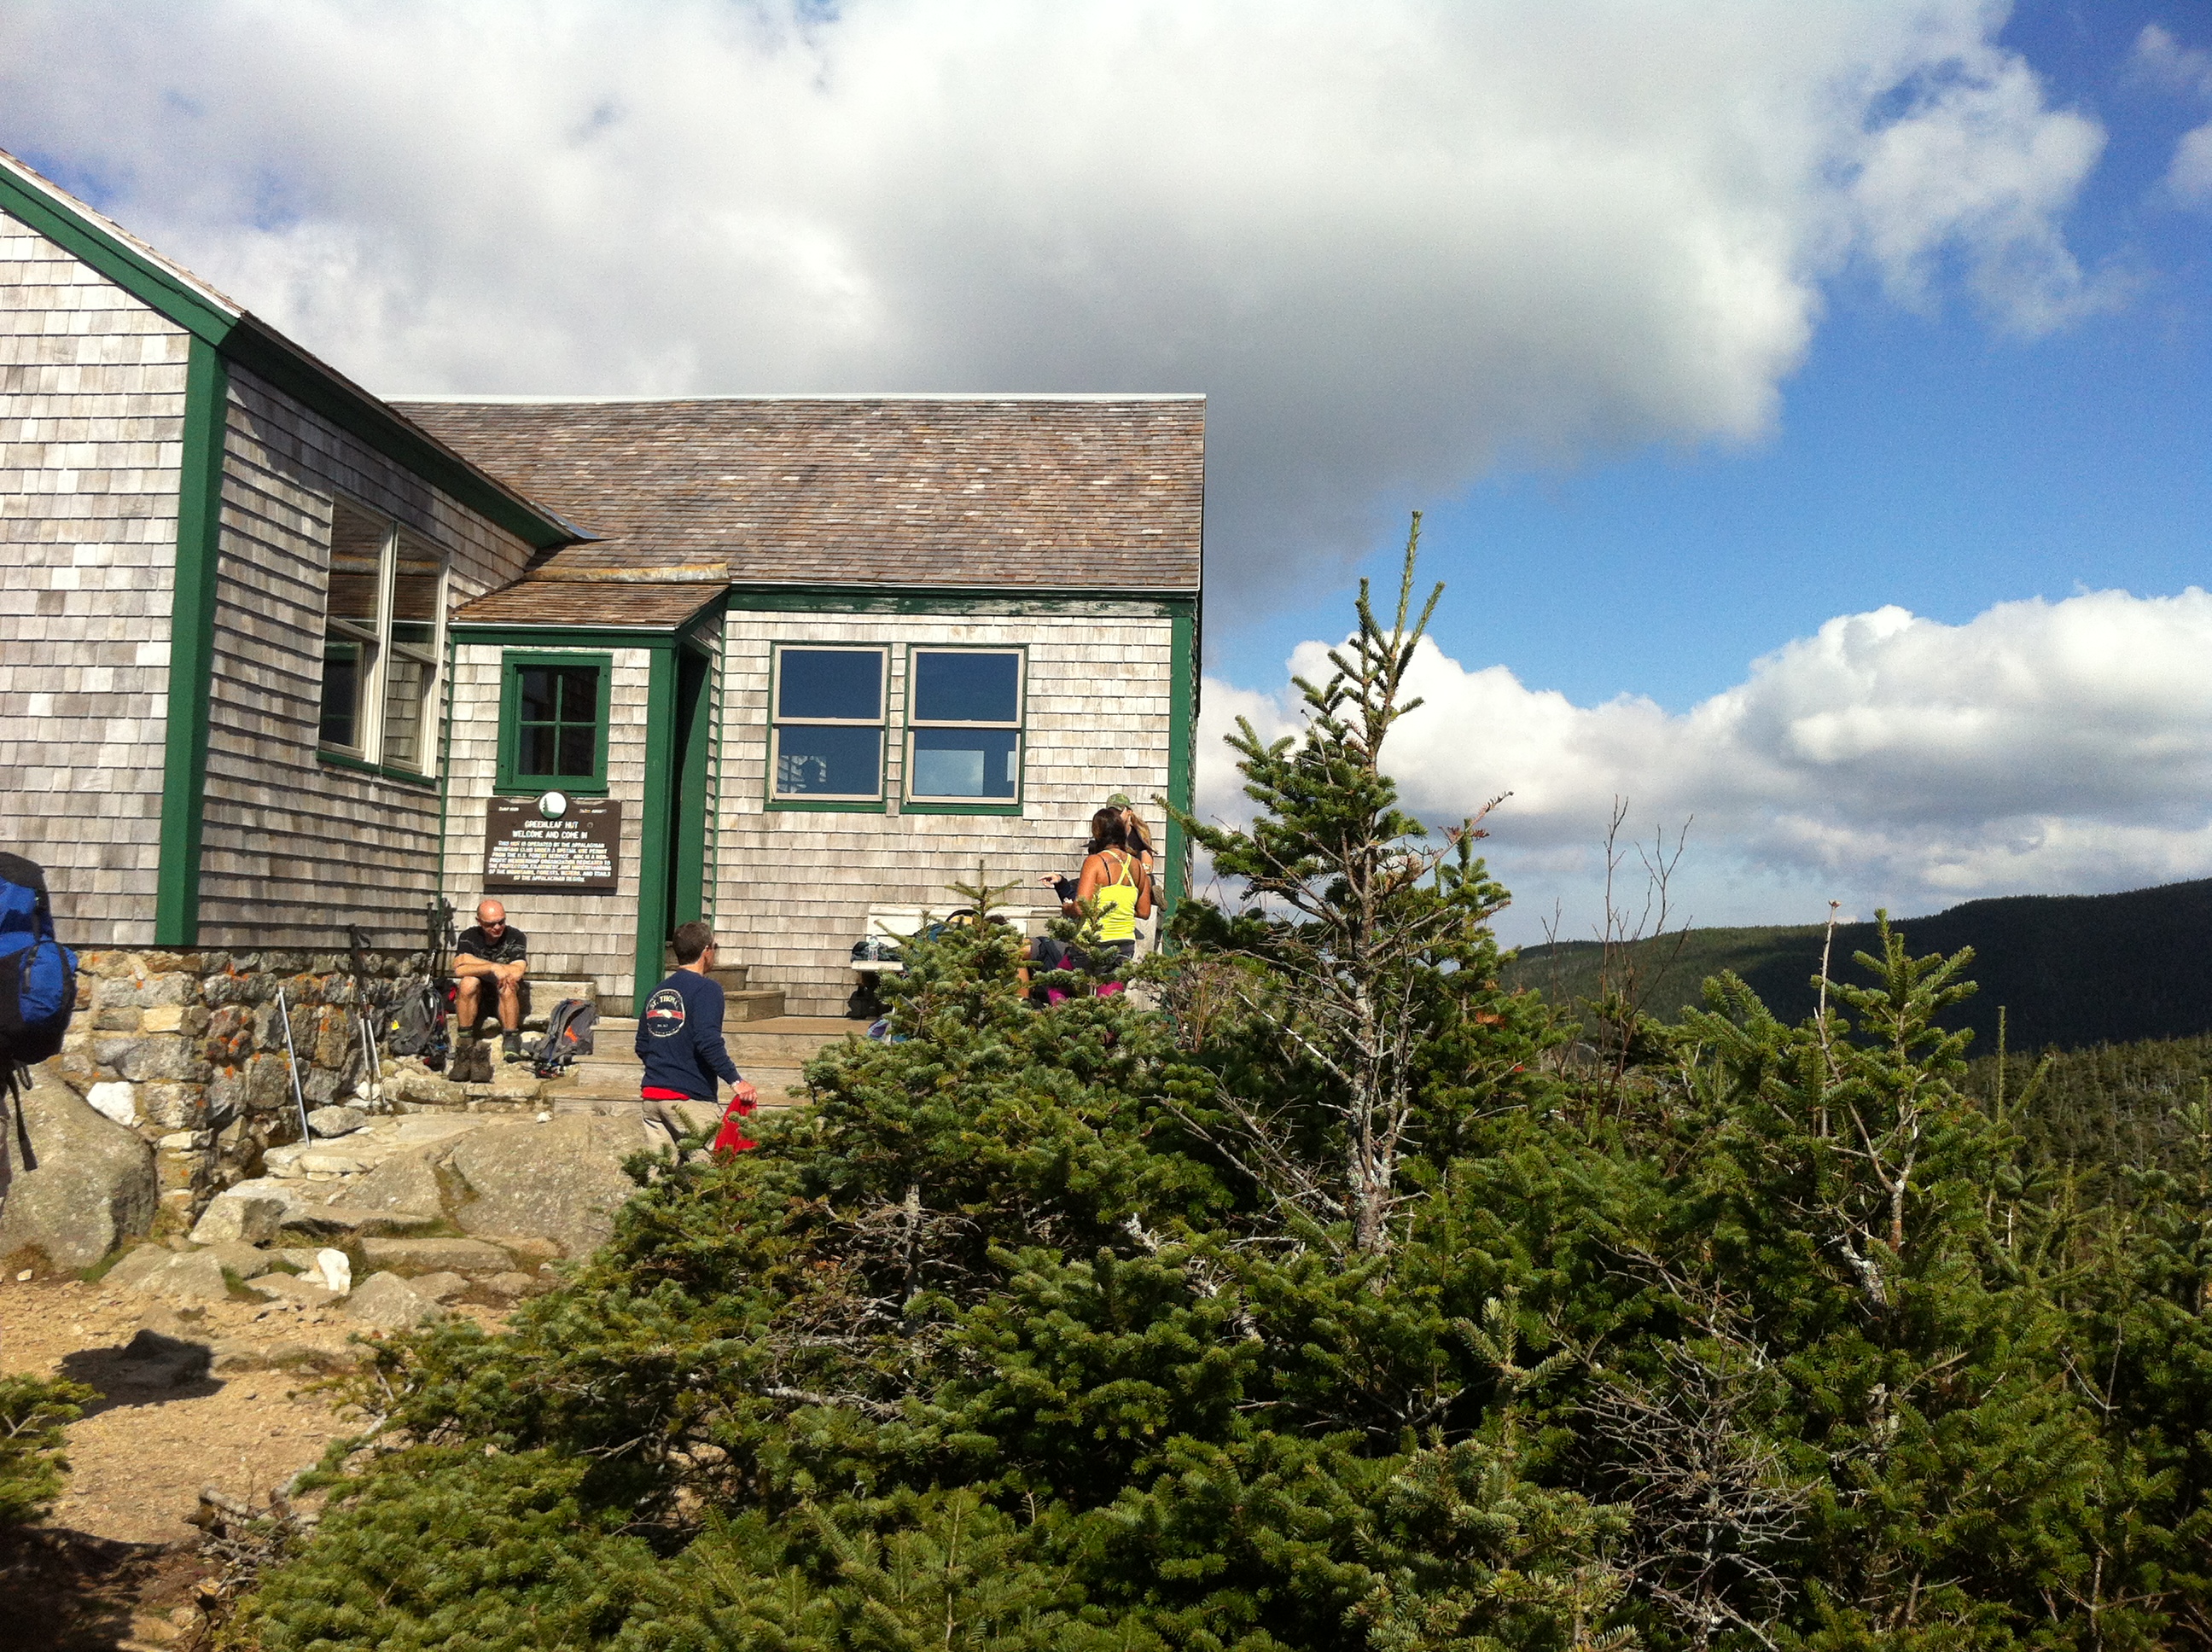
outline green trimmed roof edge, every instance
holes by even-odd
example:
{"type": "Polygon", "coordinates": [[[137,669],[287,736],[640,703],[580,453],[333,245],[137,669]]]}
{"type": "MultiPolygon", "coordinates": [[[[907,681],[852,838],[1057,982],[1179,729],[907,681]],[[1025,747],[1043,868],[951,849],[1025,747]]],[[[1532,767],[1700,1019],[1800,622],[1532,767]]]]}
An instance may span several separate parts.
{"type": "Polygon", "coordinates": [[[173,323],[419,477],[539,550],[576,543],[592,537],[480,470],[248,313],[225,310],[54,196],[28,186],[9,169],[0,167],[0,207],[173,323]]]}

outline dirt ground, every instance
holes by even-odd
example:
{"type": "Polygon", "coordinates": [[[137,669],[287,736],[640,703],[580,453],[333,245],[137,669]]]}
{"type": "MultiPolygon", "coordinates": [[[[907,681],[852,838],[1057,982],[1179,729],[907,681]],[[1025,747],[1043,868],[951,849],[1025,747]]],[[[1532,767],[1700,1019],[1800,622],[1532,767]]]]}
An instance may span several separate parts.
{"type": "MultiPolygon", "coordinates": [[[[351,1428],[325,1394],[310,1391],[317,1374],[262,1369],[230,1375],[184,1375],[172,1352],[179,1342],[340,1348],[357,1326],[335,1311],[246,1303],[216,1303],[183,1315],[141,1297],[70,1278],[25,1282],[0,1278],[0,1372],[68,1377],[100,1394],[69,1431],[67,1489],[44,1525],[0,1543],[0,1643],[12,1652],[80,1652],[179,1647],[193,1641],[202,1619],[194,1590],[219,1568],[199,1555],[200,1530],[190,1522],[204,1486],[257,1507],[351,1428]],[[143,1328],[169,1340],[131,1346],[143,1328]]],[[[489,1325],[504,1317],[484,1309],[463,1309],[489,1325]]]]}

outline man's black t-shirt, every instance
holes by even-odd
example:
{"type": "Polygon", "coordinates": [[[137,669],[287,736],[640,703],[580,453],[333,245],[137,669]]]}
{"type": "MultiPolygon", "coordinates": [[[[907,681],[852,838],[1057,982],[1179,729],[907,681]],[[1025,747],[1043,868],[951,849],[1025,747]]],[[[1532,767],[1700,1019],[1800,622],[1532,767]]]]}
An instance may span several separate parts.
{"type": "Polygon", "coordinates": [[[481,926],[472,926],[460,933],[456,943],[456,956],[481,958],[495,964],[505,964],[525,959],[527,954],[526,935],[510,924],[502,932],[498,941],[491,939],[481,926]]]}

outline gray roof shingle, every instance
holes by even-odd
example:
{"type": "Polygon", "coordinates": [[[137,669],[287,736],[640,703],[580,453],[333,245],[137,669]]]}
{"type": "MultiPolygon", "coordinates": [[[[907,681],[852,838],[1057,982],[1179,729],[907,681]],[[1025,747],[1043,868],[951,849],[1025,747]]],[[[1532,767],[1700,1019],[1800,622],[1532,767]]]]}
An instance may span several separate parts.
{"type": "Polygon", "coordinates": [[[495,590],[464,605],[453,616],[458,623],[578,626],[668,630],[680,629],[720,594],[721,587],[693,583],[605,582],[529,579],[495,590]]]}
{"type": "Polygon", "coordinates": [[[393,405],[440,440],[599,538],[554,551],[534,569],[535,583],[626,569],[630,578],[691,578],[721,562],[733,583],[1194,592],[1200,586],[1204,399],[1198,397],[737,398],[637,401],[411,401],[393,405]]]}

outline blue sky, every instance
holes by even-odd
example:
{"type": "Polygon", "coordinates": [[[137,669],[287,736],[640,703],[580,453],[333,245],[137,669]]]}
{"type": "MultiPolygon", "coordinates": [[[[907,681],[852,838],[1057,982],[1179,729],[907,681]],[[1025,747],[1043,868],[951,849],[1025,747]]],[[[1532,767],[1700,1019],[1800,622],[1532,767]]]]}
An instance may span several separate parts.
{"type": "MultiPolygon", "coordinates": [[[[1839,615],[1895,604],[1957,625],[2000,601],[2113,587],[2146,595],[2212,584],[2212,217],[2163,200],[2160,187],[2179,136],[2212,115],[2208,103],[2148,82],[2130,61],[2143,26],[2162,23],[2185,47],[2212,48],[2212,10],[2171,5],[2022,6],[2001,35],[2045,78],[2050,102],[2089,113],[2105,127],[2108,145],[2064,227],[2083,264],[2124,275],[2134,288],[2121,307],[2034,339],[2010,335],[1951,292],[1925,314],[1899,307],[1862,268],[1831,283],[1808,360],[1785,384],[1779,434],[1747,445],[1669,444],[1486,477],[1456,496],[1424,500],[1424,572],[1451,587],[1436,630],[1447,652],[1468,663],[1504,663],[1530,686],[1559,689],[1582,705],[1634,693],[1679,711],[1740,681],[1750,660],[1839,615]]],[[[1342,624],[1347,587],[1340,586],[1260,619],[1215,618],[1213,669],[1240,684],[1271,683],[1296,643],[1342,624]]],[[[1380,580],[1395,577],[1403,528],[1386,536],[1361,568],[1380,580]]]]}
{"type": "Polygon", "coordinates": [[[1344,632],[1356,569],[1392,577],[1408,510],[1426,512],[1425,572],[1452,587],[1389,764],[1424,817],[1444,823],[1507,791],[1491,847],[1521,900],[1504,928],[1526,940],[1555,908],[1572,934],[1597,923],[1601,837],[1619,799],[1641,829],[1696,821],[1680,894],[1705,921],[1788,921],[2020,892],[2095,892],[2212,874],[2212,10],[2194,3],[1991,6],[1984,0],[902,0],[610,2],[17,0],[0,10],[0,146],[29,157],[362,382],[385,392],[1203,392],[1208,396],[1207,683],[1198,793],[1201,811],[1234,817],[1239,787],[1214,738],[1237,716],[1294,731],[1286,670],[1344,632]]]}

